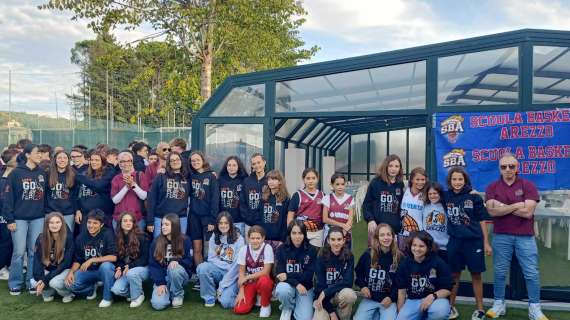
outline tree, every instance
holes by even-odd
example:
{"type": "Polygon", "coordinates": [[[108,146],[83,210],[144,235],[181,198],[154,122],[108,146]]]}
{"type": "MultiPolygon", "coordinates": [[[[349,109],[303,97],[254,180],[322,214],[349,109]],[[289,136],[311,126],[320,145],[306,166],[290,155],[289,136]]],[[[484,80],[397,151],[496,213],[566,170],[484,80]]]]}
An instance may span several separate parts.
{"type": "Polygon", "coordinates": [[[39,8],[45,9],[72,10],[74,19],[84,18],[90,20],[89,25],[97,34],[118,26],[132,28],[148,22],[157,30],[157,34],[165,34],[167,39],[185,50],[191,63],[199,63],[200,84],[199,104],[211,96],[213,84],[216,85],[229,74],[294,65],[313,56],[319,47],[314,46],[308,49],[303,49],[304,43],[299,35],[299,28],[305,21],[303,17],[306,13],[300,1],[296,0],[113,0],[50,0],[39,8]],[[223,67],[216,68],[216,61],[223,62],[223,67]],[[221,74],[215,74],[213,70],[218,70],[221,74]]]}

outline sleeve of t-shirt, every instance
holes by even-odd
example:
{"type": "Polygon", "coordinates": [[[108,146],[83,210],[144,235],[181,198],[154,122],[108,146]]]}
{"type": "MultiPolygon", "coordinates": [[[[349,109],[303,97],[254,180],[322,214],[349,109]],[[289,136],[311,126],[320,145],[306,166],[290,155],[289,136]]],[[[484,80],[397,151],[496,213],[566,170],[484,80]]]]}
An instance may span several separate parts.
{"type": "Polygon", "coordinates": [[[355,205],[354,199],[352,196],[349,204],[349,209],[353,209],[355,205]]]}
{"type": "Polygon", "coordinates": [[[330,199],[331,195],[329,194],[328,194],[324,196],[322,200],[322,205],[325,207],[330,208],[330,199]]]}
{"type": "Polygon", "coordinates": [[[245,245],[239,250],[237,258],[237,264],[245,266],[246,264],[246,252],[248,245],[245,245]]]}
{"type": "Polygon", "coordinates": [[[299,207],[300,199],[299,192],[295,192],[292,197],[289,203],[289,206],[288,211],[291,211],[296,213],[299,207]]]}
{"type": "Polygon", "coordinates": [[[485,201],[493,200],[496,199],[495,188],[495,184],[493,183],[487,187],[485,194],[485,201]]]}
{"type": "MultiPolygon", "coordinates": [[[[272,247],[269,245],[265,245],[264,252],[264,264],[273,264],[275,260],[274,255],[274,253],[272,247]]],[[[244,260],[245,262],[245,257],[244,260]]]]}
{"type": "Polygon", "coordinates": [[[537,202],[541,201],[540,200],[540,196],[537,189],[535,185],[529,181],[525,180],[523,185],[524,191],[525,200],[533,200],[537,202]]]}

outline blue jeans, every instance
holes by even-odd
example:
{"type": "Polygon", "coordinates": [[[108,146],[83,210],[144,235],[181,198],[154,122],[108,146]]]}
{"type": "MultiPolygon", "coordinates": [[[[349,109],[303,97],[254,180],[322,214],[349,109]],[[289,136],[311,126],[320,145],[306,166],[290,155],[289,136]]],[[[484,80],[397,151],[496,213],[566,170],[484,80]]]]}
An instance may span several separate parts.
{"type": "MultiPolygon", "coordinates": [[[[141,219],[141,220],[137,222],[137,225],[140,230],[144,232],[145,232],[146,228],[146,221],[143,219],[141,219]]],[[[116,231],[118,226],[118,222],[114,220],[112,220],[112,223],[113,231],[116,231]]]]}
{"type": "MultiPolygon", "coordinates": [[[[65,279],[71,269],[67,269],[62,272],[51,279],[49,282],[44,288],[42,295],[45,298],[53,297],[56,292],[62,297],[70,296],[71,292],[65,287],[65,279]]],[[[36,288],[38,282],[34,279],[31,279],[32,288],[36,288]]],[[[49,273],[45,270],[45,274],[49,273]]]]}
{"type": "MultiPolygon", "coordinates": [[[[217,292],[216,288],[227,272],[227,271],[210,262],[202,262],[198,267],[196,271],[200,282],[200,296],[205,301],[216,298],[217,292]]],[[[237,284],[236,284],[222,290],[218,299],[223,308],[233,308],[237,294],[237,284]]]]}
{"type": "Polygon", "coordinates": [[[126,275],[123,274],[119,279],[116,279],[110,291],[117,296],[128,297],[132,300],[136,300],[139,296],[144,295],[143,288],[143,283],[149,276],[149,272],[148,267],[144,266],[145,267],[136,267],[129,269],[126,275]]]}
{"type": "Polygon", "coordinates": [[[85,272],[78,270],[74,273],[75,278],[71,286],[67,288],[77,295],[86,296],[91,295],[95,289],[95,284],[99,281],[103,281],[103,299],[110,301],[112,300],[112,295],[111,288],[115,282],[114,276],[115,266],[109,262],[105,262],[100,265],[98,269],[85,271],[85,272]]]}
{"type": "Polygon", "coordinates": [[[389,307],[386,308],[380,303],[371,299],[363,298],[360,303],[357,310],[356,314],[354,315],[354,319],[357,320],[378,319],[381,320],[392,320],[396,319],[397,310],[396,303],[391,303],[389,307]]]}
{"type": "MultiPolygon", "coordinates": [[[[162,218],[159,218],[155,217],[154,220],[154,225],[153,238],[157,238],[160,235],[161,231],[161,224],[162,218]]],[[[179,217],[180,219],[180,225],[182,234],[186,234],[187,228],[187,217],[179,217]]]]}
{"type": "Polygon", "coordinates": [[[529,303],[540,303],[540,279],[538,261],[539,259],[537,246],[534,236],[519,236],[504,234],[494,234],[493,239],[494,288],[494,300],[505,300],[505,292],[506,278],[510,268],[513,252],[516,254],[518,260],[524,276],[528,293],[529,303]]]}
{"type": "Polygon", "coordinates": [[[420,309],[422,299],[406,299],[406,300],[396,319],[401,320],[447,320],[449,316],[450,310],[450,304],[448,299],[444,298],[438,298],[432,303],[426,312],[422,312],[420,309]]]}
{"type": "Polygon", "coordinates": [[[31,287],[30,281],[32,277],[34,250],[35,242],[37,238],[42,231],[44,222],[44,217],[32,220],[15,220],[16,226],[16,231],[11,233],[13,246],[8,283],[9,288],[14,289],[22,289],[31,287]],[[24,260],[24,255],[27,253],[28,258],[27,263],[27,269],[25,287],[24,286],[23,266],[24,260]]]}
{"type": "Polygon", "coordinates": [[[189,276],[185,269],[179,265],[173,269],[167,268],[166,282],[167,290],[163,295],[158,295],[157,290],[158,286],[154,285],[151,299],[151,303],[152,307],[156,310],[163,310],[170,305],[171,298],[181,297],[183,300],[184,296],[184,287],[189,280],[189,276]]]}
{"type": "Polygon", "coordinates": [[[69,228],[71,232],[71,234],[73,234],[75,225],[75,217],[72,213],[71,215],[66,215],[64,216],[64,220],[66,224],[69,228]]]}
{"type": "Polygon", "coordinates": [[[289,284],[285,282],[281,282],[277,284],[275,291],[275,295],[281,303],[281,310],[292,310],[294,316],[296,320],[309,320],[313,318],[313,306],[314,290],[312,289],[308,290],[306,295],[302,295],[297,292],[296,288],[294,288],[289,284]]]}

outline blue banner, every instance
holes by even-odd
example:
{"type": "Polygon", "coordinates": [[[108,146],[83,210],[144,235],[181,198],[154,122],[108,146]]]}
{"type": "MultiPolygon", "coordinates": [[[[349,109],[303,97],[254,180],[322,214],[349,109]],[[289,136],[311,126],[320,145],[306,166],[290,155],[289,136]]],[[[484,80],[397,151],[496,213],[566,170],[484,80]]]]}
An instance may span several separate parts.
{"type": "Polygon", "coordinates": [[[514,153],[519,162],[519,175],[534,182],[540,190],[570,189],[570,108],[543,111],[464,113],[435,113],[433,119],[438,181],[445,186],[448,169],[454,166],[464,166],[470,176],[474,188],[479,191],[484,191],[489,184],[499,178],[498,159],[506,152],[514,153]]]}

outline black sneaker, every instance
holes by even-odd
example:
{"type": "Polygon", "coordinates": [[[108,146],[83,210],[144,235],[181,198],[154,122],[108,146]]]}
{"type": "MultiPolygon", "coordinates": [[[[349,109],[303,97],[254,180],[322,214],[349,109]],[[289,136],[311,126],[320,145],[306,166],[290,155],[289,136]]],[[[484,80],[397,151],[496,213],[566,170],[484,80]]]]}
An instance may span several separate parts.
{"type": "Polygon", "coordinates": [[[196,291],[200,291],[200,284],[201,283],[197,282],[193,285],[192,290],[196,291]]]}
{"type": "Polygon", "coordinates": [[[10,295],[15,296],[20,295],[21,293],[21,289],[17,288],[11,288],[9,289],[10,295]]]}
{"type": "Polygon", "coordinates": [[[477,310],[473,312],[471,320],[481,320],[486,319],[484,311],[480,310],[477,310]]]}

